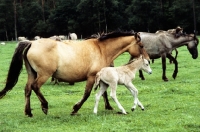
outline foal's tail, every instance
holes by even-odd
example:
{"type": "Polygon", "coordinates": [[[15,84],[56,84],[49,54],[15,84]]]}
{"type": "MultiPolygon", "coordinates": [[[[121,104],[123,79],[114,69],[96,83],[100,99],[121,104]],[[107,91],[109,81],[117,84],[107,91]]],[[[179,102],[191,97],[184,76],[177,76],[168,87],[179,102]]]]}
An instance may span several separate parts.
{"type": "Polygon", "coordinates": [[[95,79],[94,90],[96,91],[99,85],[101,72],[98,72],[96,75],[95,79]]]}
{"type": "Polygon", "coordinates": [[[6,83],[6,84],[3,90],[0,91],[0,99],[4,97],[8,91],[12,90],[12,89],[16,84],[18,82],[18,78],[21,72],[23,65],[23,55],[27,54],[28,49],[31,47],[31,42],[29,41],[21,41],[23,42],[19,42],[18,46],[16,48],[11,61],[7,76],[6,83]]]}

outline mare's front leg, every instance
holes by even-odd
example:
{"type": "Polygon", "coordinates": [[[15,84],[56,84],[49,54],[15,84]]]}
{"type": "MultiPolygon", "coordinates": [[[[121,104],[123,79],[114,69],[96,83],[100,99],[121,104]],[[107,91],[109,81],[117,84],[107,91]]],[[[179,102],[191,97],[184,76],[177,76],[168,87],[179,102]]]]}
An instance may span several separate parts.
{"type": "Polygon", "coordinates": [[[133,86],[132,82],[130,82],[126,85],[125,85],[127,88],[132,94],[134,98],[133,108],[132,106],[131,110],[134,111],[135,110],[137,105],[143,110],[144,110],[144,107],[140,101],[139,102],[138,95],[138,91],[134,85],[133,86]]]}
{"type": "Polygon", "coordinates": [[[140,80],[145,80],[142,70],[139,70],[139,77],[142,79],[140,80]]]}
{"type": "Polygon", "coordinates": [[[162,67],[163,71],[162,78],[164,81],[168,81],[168,78],[166,76],[166,54],[162,54],[161,56],[162,60],[162,67]]]}
{"type": "Polygon", "coordinates": [[[173,61],[173,62],[175,66],[175,67],[172,77],[175,79],[177,75],[178,71],[178,63],[176,59],[170,54],[167,54],[167,58],[168,58],[173,61]]]}
{"type": "Polygon", "coordinates": [[[71,115],[75,115],[81,107],[86,100],[87,100],[90,95],[92,89],[95,81],[95,76],[91,76],[87,78],[87,80],[84,94],[82,99],[80,100],[82,101],[80,101],[73,106],[73,112],[72,110],[71,115]]]}

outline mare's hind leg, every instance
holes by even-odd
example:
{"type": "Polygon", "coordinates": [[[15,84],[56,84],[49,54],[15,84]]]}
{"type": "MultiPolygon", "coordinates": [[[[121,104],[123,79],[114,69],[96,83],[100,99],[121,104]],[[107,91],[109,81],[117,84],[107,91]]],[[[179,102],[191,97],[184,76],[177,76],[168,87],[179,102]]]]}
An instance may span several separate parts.
{"type": "Polygon", "coordinates": [[[178,71],[178,63],[176,59],[170,54],[167,54],[167,58],[168,58],[173,61],[173,62],[175,66],[175,67],[172,77],[175,79],[177,75],[178,71]]]}
{"type": "Polygon", "coordinates": [[[99,101],[102,94],[107,90],[108,86],[108,85],[102,82],[100,82],[100,88],[99,92],[95,95],[95,104],[93,112],[96,114],[97,114],[98,106],[99,101]]]}
{"type": "Polygon", "coordinates": [[[105,91],[102,96],[103,96],[105,104],[105,109],[109,110],[113,110],[113,109],[109,102],[108,98],[107,91],[105,91]]]}
{"type": "Polygon", "coordinates": [[[26,84],[25,88],[24,92],[25,90],[25,111],[24,109],[25,115],[26,115],[30,117],[32,117],[33,116],[31,112],[30,99],[31,94],[32,92],[31,85],[34,81],[35,80],[34,75],[29,75],[28,78],[27,84],[26,84]]]}
{"type": "Polygon", "coordinates": [[[50,76],[42,76],[38,75],[38,76],[32,85],[32,91],[33,89],[41,103],[42,110],[46,115],[48,112],[48,103],[44,97],[40,90],[41,86],[47,81],[50,76]]]}

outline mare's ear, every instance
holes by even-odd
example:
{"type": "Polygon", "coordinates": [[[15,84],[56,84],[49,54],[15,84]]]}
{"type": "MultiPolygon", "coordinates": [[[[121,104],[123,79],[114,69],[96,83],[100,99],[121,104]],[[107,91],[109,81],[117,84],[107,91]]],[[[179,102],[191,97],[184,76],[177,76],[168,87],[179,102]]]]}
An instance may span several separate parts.
{"type": "Polygon", "coordinates": [[[183,33],[183,27],[182,29],[179,25],[176,29],[175,36],[176,38],[180,37],[183,33]]]}
{"type": "Polygon", "coordinates": [[[136,42],[140,42],[141,40],[140,33],[136,32],[135,31],[135,35],[134,35],[136,40],[138,41],[136,42]]]}

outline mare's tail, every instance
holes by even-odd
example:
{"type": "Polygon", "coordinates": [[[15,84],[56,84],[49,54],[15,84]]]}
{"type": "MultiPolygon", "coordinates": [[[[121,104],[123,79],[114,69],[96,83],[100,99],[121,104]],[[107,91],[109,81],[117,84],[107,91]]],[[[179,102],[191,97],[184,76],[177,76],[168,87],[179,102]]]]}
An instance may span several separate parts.
{"type": "Polygon", "coordinates": [[[6,94],[8,91],[12,90],[12,89],[16,84],[18,82],[18,78],[21,72],[23,65],[23,55],[25,55],[30,47],[31,46],[31,42],[29,41],[21,41],[23,42],[19,42],[18,46],[16,48],[12,58],[8,72],[7,78],[6,80],[6,84],[3,90],[0,91],[0,98],[3,98],[6,94]]]}

